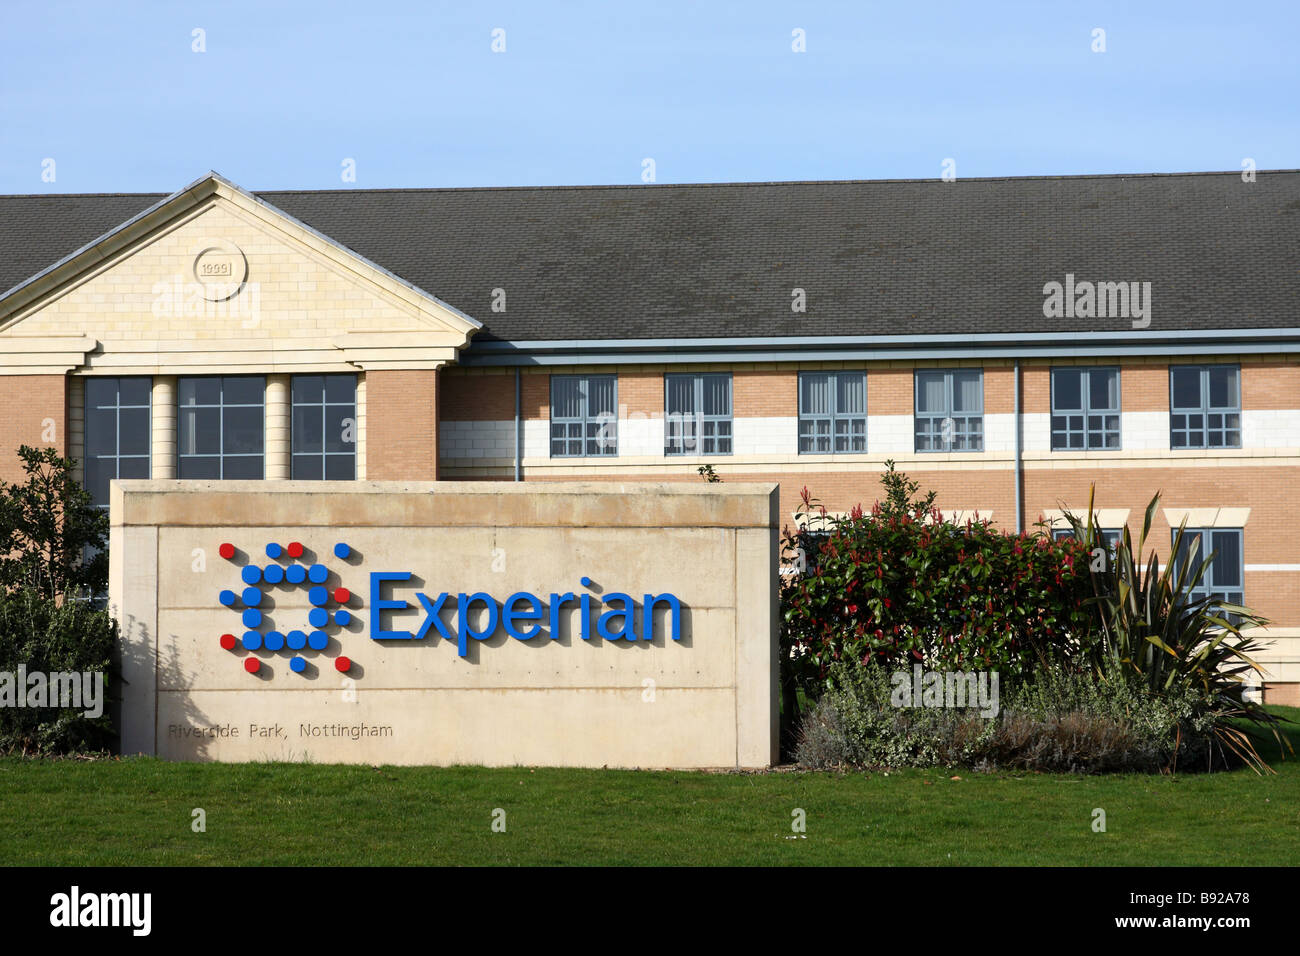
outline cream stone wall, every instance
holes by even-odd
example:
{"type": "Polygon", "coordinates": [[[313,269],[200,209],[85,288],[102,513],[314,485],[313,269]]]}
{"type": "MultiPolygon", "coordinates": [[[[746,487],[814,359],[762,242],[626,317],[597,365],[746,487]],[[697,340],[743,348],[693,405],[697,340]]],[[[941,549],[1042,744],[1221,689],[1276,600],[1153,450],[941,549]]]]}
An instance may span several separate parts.
{"type": "Polygon", "coordinates": [[[101,343],[102,349],[86,356],[85,369],[135,374],[157,373],[357,371],[340,346],[357,333],[407,332],[437,334],[409,308],[405,308],[272,225],[254,219],[232,205],[215,202],[183,217],[115,260],[101,266],[41,304],[39,309],[0,331],[0,336],[57,336],[72,329],[101,343]],[[208,301],[199,292],[192,268],[198,252],[214,238],[234,244],[248,265],[243,288],[227,300],[208,301]]]}
{"type": "MultiPolygon", "coordinates": [[[[322,762],[653,767],[763,767],[777,760],[776,485],[769,483],[710,485],[594,483],[498,484],[442,482],[188,482],[155,480],[112,483],[110,603],[123,623],[123,751],[180,760],[310,760],[322,762]],[[640,606],[646,594],[675,594],[682,604],[680,641],[670,639],[667,607],[658,607],[653,640],[603,640],[594,631],[581,638],[581,610],[565,605],[552,635],[548,607],[540,636],[522,642],[499,629],[484,641],[469,640],[465,657],[434,629],[421,640],[377,640],[370,574],[410,571],[412,580],[382,585],[381,599],[409,601],[409,610],[383,612],[382,628],[417,632],[427,616],[415,592],[450,595],[442,617],[455,632],[457,593],[487,592],[499,603],[515,592],[532,592],[549,605],[551,594],[631,594],[640,606]],[[222,634],[243,635],[240,610],[219,604],[222,589],[242,592],[241,568],[320,563],[330,569],[326,588],[348,587],[352,623],[324,627],[329,644],[321,651],[223,649],[222,634]],[[266,558],[265,545],[298,541],[307,549],[299,562],[266,558]],[[218,556],[223,542],[239,549],[231,561],[218,556]],[[347,560],[333,556],[339,541],[353,549],[347,560]],[[289,669],[295,653],[307,662],[301,674],[289,669]],[[334,664],[343,655],[353,663],[345,674],[334,664]],[[255,675],[243,667],[249,657],[261,663],[255,675]]],[[[306,586],[264,585],[262,631],[310,630],[306,586]]],[[[487,611],[481,601],[468,620],[480,629],[487,611]]]]}
{"type": "Polygon", "coordinates": [[[108,233],[10,291],[0,303],[0,374],[155,374],[340,372],[386,369],[434,369],[454,360],[480,323],[212,173],[108,233]]]}

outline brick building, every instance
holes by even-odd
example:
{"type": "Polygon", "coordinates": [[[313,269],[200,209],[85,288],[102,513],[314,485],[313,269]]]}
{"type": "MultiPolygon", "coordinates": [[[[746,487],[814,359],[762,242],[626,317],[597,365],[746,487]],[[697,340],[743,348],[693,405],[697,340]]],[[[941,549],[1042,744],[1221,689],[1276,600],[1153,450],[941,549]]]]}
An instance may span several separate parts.
{"type": "Polygon", "coordinates": [[[171,195],[0,196],[0,436],[0,479],[15,478],[17,444],[52,445],[83,463],[83,479],[101,503],[113,477],[695,481],[706,463],[726,480],[779,480],[787,522],[804,485],[833,511],[873,502],[886,458],[938,493],[941,509],[1028,531],[1095,496],[1101,527],[1138,529],[1150,495],[1163,492],[1154,539],[1166,555],[1172,528],[1184,519],[1218,553],[1208,586],[1270,617],[1266,700],[1300,705],[1300,549],[1292,499],[1300,480],[1300,172],[1276,171],[1246,183],[1238,173],[923,181],[249,193],[213,174],[171,195]]]}

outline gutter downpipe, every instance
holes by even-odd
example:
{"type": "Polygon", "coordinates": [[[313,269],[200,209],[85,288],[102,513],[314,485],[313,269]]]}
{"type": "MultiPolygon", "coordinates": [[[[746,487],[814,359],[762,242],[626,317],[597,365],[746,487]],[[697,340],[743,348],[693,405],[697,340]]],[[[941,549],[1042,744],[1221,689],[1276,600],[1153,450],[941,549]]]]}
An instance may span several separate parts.
{"type": "Polygon", "coordinates": [[[514,443],[515,447],[514,462],[514,481],[518,482],[522,481],[521,466],[521,368],[516,366],[514,375],[515,397],[514,443]]]}
{"type": "Polygon", "coordinates": [[[1016,531],[1018,535],[1023,533],[1023,483],[1021,391],[1021,370],[1020,357],[1014,360],[1014,377],[1015,479],[1016,531]]]}

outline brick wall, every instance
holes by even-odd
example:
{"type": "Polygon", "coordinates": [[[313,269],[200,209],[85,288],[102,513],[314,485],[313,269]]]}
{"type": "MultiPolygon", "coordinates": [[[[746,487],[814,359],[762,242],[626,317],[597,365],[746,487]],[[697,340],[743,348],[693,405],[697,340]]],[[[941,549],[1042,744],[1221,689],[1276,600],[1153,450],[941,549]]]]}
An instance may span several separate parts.
{"type": "Polygon", "coordinates": [[[1014,366],[984,367],[984,411],[985,415],[1002,414],[1013,414],[1015,407],[1014,382],[1014,366]]]}
{"type": "MultiPolygon", "coordinates": [[[[1121,408],[1126,412],[1168,412],[1170,403],[1168,366],[1161,364],[1132,364],[1121,366],[1120,385],[1121,408]]],[[[1247,366],[1243,377],[1253,377],[1255,366],[1247,366]]]]}
{"type": "MultiPolygon", "coordinates": [[[[617,398],[620,417],[639,415],[648,417],[663,416],[665,397],[663,374],[652,372],[624,372],[617,375],[617,398]]],[[[598,372],[604,370],[592,370],[598,372]]]]}
{"type": "Polygon", "coordinates": [[[1295,707],[1300,707],[1300,683],[1271,683],[1264,684],[1264,699],[1266,703],[1273,705],[1279,705],[1295,707]]]}
{"type": "Polygon", "coordinates": [[[0,437],[0,481],[16,481],[22,477],[21,463],[17,456],[17,448],[23,444],[39,447],[54,447],[62,454],[67,454],[67,385],[65,375],[44,374],[38,375],[0,376],[0,437]]]}
{"type": "Polygon", "coordinates": [[[733,372],[733,416],[738,417],[794,417],[798,415],[797,375],[795,371],[757,370],[746,370],[733,372]]]}
{"type": "MultiPolygon", "coordinates": [[[[436,480],[437,471],[438,373],[426,370],[388,370],[366,372],[367,426],[367,478],[373,480],[436,480]]],[[[511,401],[513,406],[513,382],[511,378],[511,401]]]]}
{"type": "MultiPolygon", "coordinates": [[[[1300,364],[1274,363],[1270,362],[1243,366],[1242,379],[1242,400],[1243,410],[1263,409],[1300,409],[1300,364]]],[[[1300,445],[1300,434],[1296,442],[1300,445]]]]}
{"type": "Polygon", "coordinates": [[[549,422],[550,414],[550,377],[548,373],[529,370],[523,374],[521,384],[521,413],[524,419],[549,422]]]}
{"type": "Polygon", "coordinates": [[[514,369],[485,375],[463,375],[449,371],[440,373],[438,398],[441,421],[497,421],[514,419],[514,369]]]}
{"type": "Polygon", "coordinates": [[[914,371],[909,368],[897,368],[882,367],[869,369],[867,378],[868,396],[867,408],[870,415],[911,415],[914,411],[914,371]]]}
{"type": "MultiPolygon", "coordinates": [[[[1050,412],[1050,368],[1044,365],[1022,366],[1022,412],[1050,412]]],[[[1124,377],[1122,372],[1121,381],[1124,377]]]]}

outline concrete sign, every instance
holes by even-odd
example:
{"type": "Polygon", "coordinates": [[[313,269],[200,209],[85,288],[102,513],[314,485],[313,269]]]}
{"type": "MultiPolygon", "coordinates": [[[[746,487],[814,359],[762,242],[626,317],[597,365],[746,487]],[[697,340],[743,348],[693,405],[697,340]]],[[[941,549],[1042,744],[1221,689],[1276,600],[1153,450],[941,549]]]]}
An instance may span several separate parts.
{"type": "Polygon", "coordinates": [[[680,767],[761,767],[777,757],[777,486],[771,484],[212,481],[114,481],[110,546],[110,605],[122,623],[122,750],[180,760],[303,760],[358,763],[680,767]]]}

